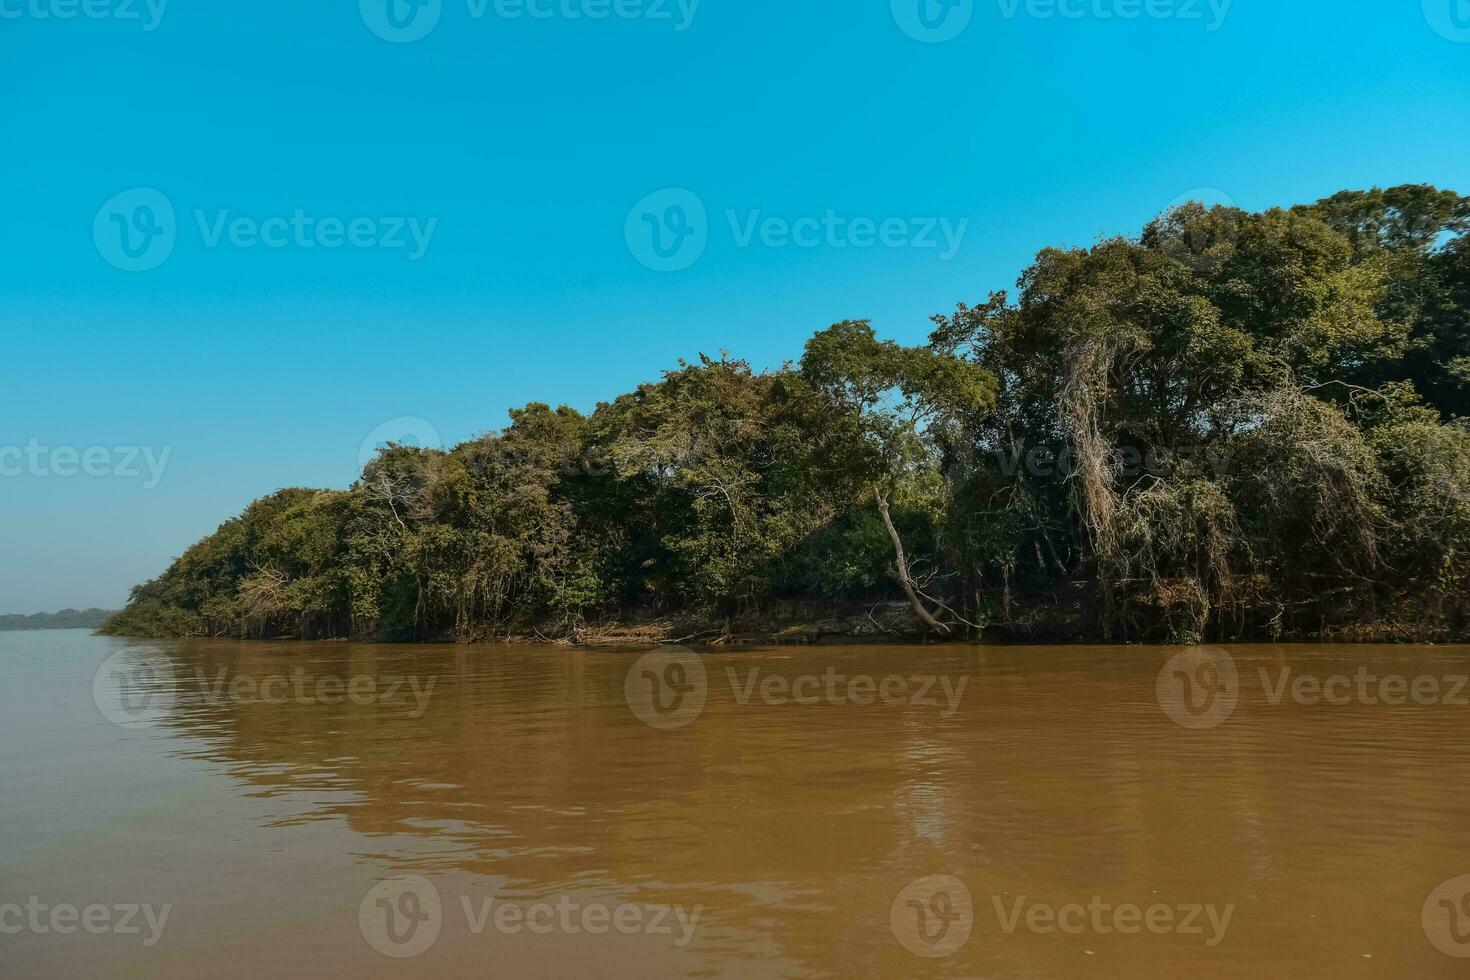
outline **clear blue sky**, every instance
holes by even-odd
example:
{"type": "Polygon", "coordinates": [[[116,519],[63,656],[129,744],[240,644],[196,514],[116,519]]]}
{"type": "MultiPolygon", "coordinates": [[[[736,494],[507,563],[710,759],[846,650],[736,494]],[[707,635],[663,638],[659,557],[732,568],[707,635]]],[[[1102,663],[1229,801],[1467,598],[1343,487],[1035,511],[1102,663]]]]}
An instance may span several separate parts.
{"type": "Polygon", "coordinates": [[[1341,188],[1422,180],[1470,192],[1470,4],[1465,0],[1233,0],[1060,0],[986,0],[916,10],[917,0],[700,0],[598,0],[435,0],[387,20],[386,0],[202,2],[127,0],[0,0],[0,183],[6,194],[0,250],[4,383],[0,385],[0,448],[37,446],[39,464],[1,456],[0,613],[122,603],[128,590],[257,496],[291,485],[346,487],[355,476],[362,440],[391,418],[422,417],[449,443],[504,424],[506,407],[537,399],[587,409],[688,357],[725,348],[764,367],[798,356],[808,334],[840,318],[870,317],[884,335],[917,342],[931,314],[1011,285],[1037,249],[1132,232],[1181,194],[1206,187],[1248,209],[1312,200],[1341,188]],[[855,244],[850,223],[831,238],[808,223],[801,248],[761,233],[741,244],[751,218],[822,219],[830,212],[843,221],[900,219],[891,241],[907,243],[927,219],[968,220],[957,249],[855,244]],[[666,272],[637,235],[645,219],[685,228],[668,209],[690,195],[644,198],[666,188],[686,189],[707,213],[692,265],[666,272]],[[155,188],[174,211],[172,251],[151,271],[124,271],[120,242],[168,220],[136,188],[155,188]],[[357,217],[363,242],[414,217],[428,248],[324,247],[357,217]],[[250,227],[212,237],[221,220],[290,218],[300,211],[314,230],[249,248],[250,227]],[[129,445],[170,452],[157,485],[114,450],[129,445]],[[103,448],[94,476],[76,475],[56,447],[103,448]]]}

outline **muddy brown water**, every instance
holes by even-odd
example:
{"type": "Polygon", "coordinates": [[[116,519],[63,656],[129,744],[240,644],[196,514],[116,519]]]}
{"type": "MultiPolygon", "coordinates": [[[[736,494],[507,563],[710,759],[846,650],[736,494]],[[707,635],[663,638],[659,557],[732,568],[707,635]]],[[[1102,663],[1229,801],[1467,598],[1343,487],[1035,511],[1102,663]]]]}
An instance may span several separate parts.
{"type": "Polygon", "coordinates": [[[1469,647],[1353,646],[1100,647],[866,646],[657,653],[518,647],[129,641],[70,631],[0,635],[0,977],[746,976],[751,977],[1448,977],[1470,975],[1469,647]]]}

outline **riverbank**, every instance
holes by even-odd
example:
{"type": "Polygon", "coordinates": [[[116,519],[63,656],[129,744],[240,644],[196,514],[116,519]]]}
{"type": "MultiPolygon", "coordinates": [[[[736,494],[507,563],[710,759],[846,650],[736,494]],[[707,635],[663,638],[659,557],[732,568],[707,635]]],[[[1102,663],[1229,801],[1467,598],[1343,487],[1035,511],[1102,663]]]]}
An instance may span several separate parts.
{"type": "Polygon", "coordinates": [[[986,612],[947,613],[939,630],[924,621],[908,602],[896,599],[856,603],[795,600],[774,601],[729,616],[705,611],[629,610],[619,614],[581,620],[476,624],[462,630],[446,628],[395,635],[354,633],[349,622],[308,617],[257,622],[211,621],[179,611],[132,608],[113,617],[98,631],[104,635],[149,638],[228,637],[271,640],[353,640],[361,642],[496,643],[552,644],[567,647],[620,647],[675,644],[707,646],[794,645],[849,643],[931,644],[953,641],[1066,644],[1127,643],[1186,644],[1236,642],[1424,643],[1470,642],[1470,632],[1461,624],[1407,601],[1382,609],[1375,619],[1360,622],[1340,611],[1337,617],[1309,623],[1293,616],[1293,609],[1247,583],[1237,583],[1234,604],[1217,612],[1221,629],[1202,635],[1190,629],[1198,612],[1193,591],[1166,581],[1131,594],[1127,639],[1106,638],[1098,623],[1099,597],[1092,583],[1077,582],[1062,590],[1012,598],[986,596],[986,612]]]}

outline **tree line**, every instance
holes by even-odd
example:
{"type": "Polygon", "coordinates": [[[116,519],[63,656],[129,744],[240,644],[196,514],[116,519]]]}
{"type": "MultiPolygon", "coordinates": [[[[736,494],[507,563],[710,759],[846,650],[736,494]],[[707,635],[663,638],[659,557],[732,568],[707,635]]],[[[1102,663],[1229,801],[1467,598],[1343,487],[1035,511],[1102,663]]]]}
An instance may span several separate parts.
{"type": "Polygon", "coordinates": [[[909,347],[879,338],[867,321],[839,322],[808,339],[800,360],[768,372],[727,356],[698,358],[588,413],[536,403],[510,411],[510,425],[445,451],[388,444],[348,490],[287,489],[255,502],[143,586],[104,629],[115,634],[352,637],[387,640],[576,637],[591,626],[679,615],[727,622],[794,602],[833,610],[902,603],[918,636],[1166,642],[1259,638],[1454,639],[1470,630],[1470,197],[1422,185],[1339,193],[1312,204],[1257,213],[1189,202],[1156,218],[1137,236],[1106,239],[1087,249],[1044,249],[1010,291],[936,317],[928,343],[909,347]]]}
{"type": "Polygon", "coordinates": [[[0,631],[20,631],[24,630],[97,628],[117,613],[113,611],[92,608],[81,610],[68,608],[55,613],[15,614],[0,614],[0,631]]]}

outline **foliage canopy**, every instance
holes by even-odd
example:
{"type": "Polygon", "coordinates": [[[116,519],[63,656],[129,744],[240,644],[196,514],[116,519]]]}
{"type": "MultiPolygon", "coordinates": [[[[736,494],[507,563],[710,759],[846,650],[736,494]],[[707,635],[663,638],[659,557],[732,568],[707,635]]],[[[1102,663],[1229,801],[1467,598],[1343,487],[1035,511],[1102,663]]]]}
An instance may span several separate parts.
{"type": "Polygon", "coordinates": [[[788,599],[842,605],[907,599],[934,633],[994,628],[1016,637],[1189,640],[1271,636],[1464,637],[1470,617],[1470,199],[1425,185],[1339,193],[1313,204],[1259,213],[1188,203],[1153,220],[1138,237],[1106,239],[1089,248],[1043,250],[1009,293],[936,317],[928,344],[909,347],[878,338],[866,321],[842,321],[810,338],[799,363],[764,373],[728,356],[699,358],[587,414],[537,403],[512,411],[508,427],[445,451],[388,445],[347,491],[288,489],[256,502],[143,586],[107,628],[116,633],[341,636],[387,639],[570,635],[585,625],[684,611],[726,618],[788,599]]]}

